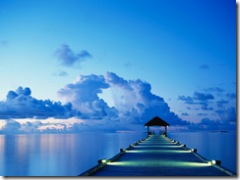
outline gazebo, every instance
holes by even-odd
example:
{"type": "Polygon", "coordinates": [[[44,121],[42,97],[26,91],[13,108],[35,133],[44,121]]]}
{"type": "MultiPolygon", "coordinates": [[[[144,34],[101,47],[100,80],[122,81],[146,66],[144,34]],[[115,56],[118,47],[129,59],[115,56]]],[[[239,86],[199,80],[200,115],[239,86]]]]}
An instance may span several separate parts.
{"type": "Polygon", "coordinates": [[[150,132],[149,127],[152,126],[164,126],[165,128],[165,130],[164,135],[167,136],[167,126],[169,126],[169,124],[159,117],[157,116],[147,122],[145,125],[145,127],[147,127],[148,134],[150,134],[150,132]]]}

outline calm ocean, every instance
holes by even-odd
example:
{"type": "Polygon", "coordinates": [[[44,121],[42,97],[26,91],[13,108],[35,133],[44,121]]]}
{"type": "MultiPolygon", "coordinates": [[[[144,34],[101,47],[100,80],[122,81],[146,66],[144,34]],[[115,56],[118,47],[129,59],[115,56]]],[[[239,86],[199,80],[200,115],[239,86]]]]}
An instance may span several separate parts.
{"type": "MultiPolygon", "coordinates": [[[[110,158],[119,152],[120,148],[126,148],[131,144],[146,137],[146,133],[82,133],[80,134],[56,134],[22,135],[0,135],[0,175],[3,176],[74,176],[78,175],[92,167],[97,165],[97,160],[104,158],[110,158]]],[[[216,159],[221,160],[223,166],[235,172],[236,172],[236,136],[234,132],[219,133],[215,132],[199,132],[197,133],[169,133],[169,137],[177,140],[191,148],[196,148],[201,155],[208,159],[216,159]]]]}
{"type": "Polygon", "coordinates": [[[221,161],[221,165],[226,168],[235,173],[236,173],[237,161],[237,142],[236,131],[221,132],[215,131],[211,132],[208,131],[204,132],[199,132],[171,133],[167,135],[172,139],[174,139],[185,145],[189,148],[193,148],[197,149],[197,152],[205,158],[209,160],[219,160],[221,161]]]}

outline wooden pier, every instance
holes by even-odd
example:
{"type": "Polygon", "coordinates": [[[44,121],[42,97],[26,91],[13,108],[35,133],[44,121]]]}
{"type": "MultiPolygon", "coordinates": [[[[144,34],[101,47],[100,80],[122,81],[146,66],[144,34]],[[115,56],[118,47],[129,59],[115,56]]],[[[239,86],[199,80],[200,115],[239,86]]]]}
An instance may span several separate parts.
{"type": "Polygon", "coordinates": [[[207,160],[198,154],[195,149],[188,149],[185,145],[170,139],[162,135],[151,135],[147,137],[147,138],[137,142],[126,149],[120,149],[120,153],[110,159],[103,159],[98,161],[98,165],[81,174],[80,176],[236,176],[235,174],[224,168],[220,166],[220,161],[207,160]]]}

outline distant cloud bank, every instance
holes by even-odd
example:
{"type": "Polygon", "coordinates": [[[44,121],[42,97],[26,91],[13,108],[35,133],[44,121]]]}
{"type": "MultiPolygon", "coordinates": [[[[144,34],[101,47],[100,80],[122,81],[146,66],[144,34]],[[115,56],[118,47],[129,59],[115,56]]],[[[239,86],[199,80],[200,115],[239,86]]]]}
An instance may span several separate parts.
{"type": "Polygon", "coordinates": [[[183,113],[182,115],[188,114],[188,116],[193,113],[202,118],[199,124],[199,127],[203,126],[202,127],[210,129],[235,129],[236,127],[236,93],[228,93],[224,90],[218,87],[212,87],[214,88],[203,89],[204,92],[197,92],[197,91],[193,93],[193,96],[186,96],[182,95],[178,97],[178,100],[183,102],[188,106],[186,110],[187,112],[183,113]]]}
{"type": "MultiPolygon", "coordinates": [[[[225,92],[219,88],[208,89],[203,92],[194,91],[193,96],[179,96],[179,100],[190,106],[186,109],[189,111],[202,111],[197,113],[202,119],[200,123],[194,123],[183,119],[173,112],[163,98],[151,92],[151,85],[147,82],[143,81],[139,79],[135,80],[127,80],[112,72],[108,72],[104,75],[82,75],[77,78],[75,82],[66,85],[57,92],[63,102],[54,102],[50,100],[39,100],[31,96],[31,89],[27,87],[26,88],[20,87],[13,91],[9,91],[5,101],[0,102],[0,119],[4,119],[6,123],[0,131],[3,133],[16,132],[20,133],[29,132],[78,132],[90,130],[111,130],[128,129],[132,126],[139,125],[143,126],[147,121],[155,116],[158,116],[164,119],[172,126],[181,127],[194,130],[201,129],[234,128],[236,123],[236,107],[228,105],[237,97],[234,93],[225,93],[225,99],[217,100],[214,107],[212,102],[215,101],[217,95],[211,94],[214,92],[221,93],[225,92]],[[99,96],[104,90],[108,90],[112,93],[111,97],[113,101],[113,106],[111,107],[99,96]],[[79,119],[79,122],[69,123],[56,122],[45,125],[43,120],[54,119],[63,119],[67,121],[72,118],[79,119]],[[207,116],[209,111],[218,115],[219,119],[212,119],[207,116]],[[34,119],[34,122],[21,123],[16,120],[21,118],[23,122],[27,118],[34,119]],[[198,106],[200,109],[192,107],[198,106]]],[[[188,111],[180,114],[185,117],[192,116],[188,111]]]]}
{"type": "Polygon", "coordinates": [[[77,113],[76,112],[72,110],[71,104],[68,104],[62,105],[61,102],[54,102],[50,100],[38,100],[31,96],[31,92],[30,88],[26,87],[26,88],[19,87],[16,91],[9,91],[6,97],[6,101],[4,102],[5,101],[0,102],[0,118],[3,119],[13,119],[26,118],[45,119],[50,117],[59,118],[68,118],[76,115],[77,113]]]}

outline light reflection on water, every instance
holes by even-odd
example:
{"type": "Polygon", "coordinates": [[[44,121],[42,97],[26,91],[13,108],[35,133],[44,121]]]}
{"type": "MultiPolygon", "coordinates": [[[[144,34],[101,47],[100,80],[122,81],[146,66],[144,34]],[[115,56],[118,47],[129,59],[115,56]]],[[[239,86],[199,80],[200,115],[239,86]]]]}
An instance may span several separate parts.
{"type": "Polygon", "coordinates": [[[168,136],[173,139],[179,141],[180,143],[185,144],[189,148],[193,148],[197,149],[197,152],[205,158],[209,160],[220,160],[222,166],[230,170],[235,173],[236,173],[236,165],[237,161],[236,146],[237,143],[236,138],[236,132],[234,131],[230,131],[228,132],[189,132],[173,133],[169,133],[168,136]]]}
{"type": "MultiPolygon", "coordinates": [[[[3,176],[74,176],[78,175],[92,167],[97,165],[97,160],[104,158],[109,159],[118,153],[121,148],[126,148],[131,144],[146,137],[146,134],[142,133],[83,133],[79,134],[53,134],[31,135],[0,135],[0,175],[3,176]]],[[[200,132],[191,133],[169,133],[168,136],[184,144],[190,148],[196,148],[198,153],[209,160],[214,159],[221,160],[223,166],[235,172],[236,172],[236,137],[235,132],[222,133],[200,132]]]]}
{"type": "Polygon", "coordinates": [[[147,136],[144,134],[138,134],[108,133],[83,133],[79,134],[53,134],[31,135],[0,135],[0,143],[1,147],[0,152],[0,175],[3,176],[74,176],[78,175],[92,167],[97,165],[97,160],[104,158],[110,158],[119,152],[120,148],[127,148],[132,143],[147,136]]]}

